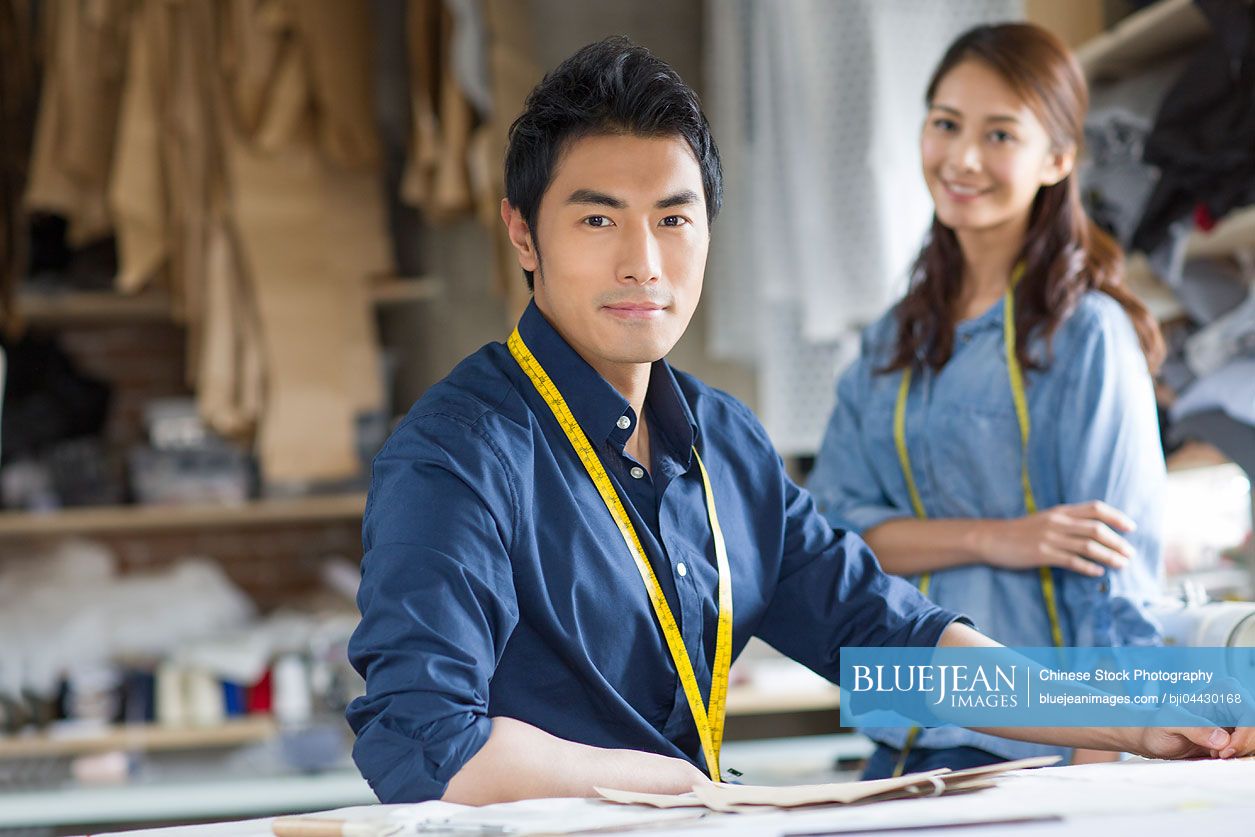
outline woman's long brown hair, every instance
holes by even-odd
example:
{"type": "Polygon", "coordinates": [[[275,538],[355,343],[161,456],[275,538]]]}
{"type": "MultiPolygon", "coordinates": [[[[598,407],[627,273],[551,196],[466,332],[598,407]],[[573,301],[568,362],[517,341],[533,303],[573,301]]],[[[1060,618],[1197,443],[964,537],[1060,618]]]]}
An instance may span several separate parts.
{"type": "MultiPolygon", "coordinates": [[[[1026,351],[1030,340],[1041,334],[1047,342],[1047,358],[1054,333],[1088,290],[1099,290],[1118,301],[1132,321],[1151,372],[1157,371],[1164,355],[1164,342],[1155,319],[1123,282],[1124,260],[1120,246],[1084,213],[1074,172],[1055,184],[1041,187],[1034,201],[1019,258],[1026,270],[1016,290],[1017,357],[1025,370],[1041,366],[1026,351]]],[[[979,60],[998,73],[1037,116],[1056,149],[1081,148],[1088,93],[1081,70],[1067,47],[1050,32],[1030,24],[1019,23],[977,27],[960,36],[949,48],[930,80],[926,98],[930,105],[942,79],[962,61],[979,60]]],[[[962,287],[964,260],[956,234],[934,216],[930,231],[912,270],[912,287],[897,308],[898,336],[894,357],[880,372],[913,367],[920,362],[938,371],[952,355],[958,302],[962,287]]]]}

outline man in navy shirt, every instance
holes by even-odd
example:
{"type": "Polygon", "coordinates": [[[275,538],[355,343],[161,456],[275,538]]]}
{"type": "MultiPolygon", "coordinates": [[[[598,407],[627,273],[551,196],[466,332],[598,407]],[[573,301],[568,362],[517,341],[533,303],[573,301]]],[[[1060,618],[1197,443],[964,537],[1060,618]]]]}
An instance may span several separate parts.
{"type": "MultiPolygon", "coordinates": [[[[885,575],[859,536],[830,528],[802,489],[789,480],[762,427],[742,403],[670,367],[664,358],[684,332],[700,297],[710,232],[722,198],[718,153],[695,95],[667,65],[623,38],[586,46],[540,82],[511,131],[502,214],[534,297],[510,342],[483,346],[417,402],[376,459],[364,525],[362,620],[349,652],[368,689],[347,711],[357,739],[353,757],[382,802],[443,799],[482,804],[529,797],[590,795],[595,785],[675,793],[717,776],[727,666],[753,634],[835,682],[841,646],[991,645],[990,641],[899,579],[885,575]]],[[[1226,732],[1207,730],[1004,730],[1003,734],[1055,743],[1177,756],[1230,750],[1226,732]]]]}

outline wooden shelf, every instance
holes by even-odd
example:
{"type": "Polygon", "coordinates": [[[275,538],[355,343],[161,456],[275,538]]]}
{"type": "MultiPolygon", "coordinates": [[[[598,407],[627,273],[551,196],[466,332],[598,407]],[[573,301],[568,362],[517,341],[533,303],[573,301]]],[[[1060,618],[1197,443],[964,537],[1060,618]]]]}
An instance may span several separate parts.
{"type": "Polygon", "coordinates": [[[1233,464],[1220,450],[1205,442],[1195,441],[1189,441],[1166,458],[1166,468],[1169,473],[1233,464]]]}
{"type": "Polygon", "coordinates": [[[79,534],[150,532],[213,527],[242,527],[334,521],[360,520],[365,504],[365,494],[346,494],[290,499],[259,500],[239,505],[162,506],[128,506],[69,509],[46,513],[0,512],[0,538],[38,537],[79,534]]]}
{"type": "Polygon", "coordinates": [[[444,281],[435,277],[423,277],[396,277],[374,285],[372,293],[376,306],[387,306],[430,301],[442,295],[444,288],[444,281]]]}
{"type": "Polygon", "coordinates": [[[46,326],[86,324],[135,323],[158,323],[171,321],[169,299],[163,294],[146,293],[133,295],[109,292],[45,292],[21,291],[18,297],[18,309],[28,324],[46,326]]]}
{"type": "MultiPolygon", "coordinates": [[[[46,327],[91,324],[136,324],[172,322],[169,297],[162,293],[145,292],[131,295],[107,291],[42,292],[25,290],[18,294],[18,308],[28,323],[46,327]]],[[[443,291],[443,281],[435,277],[392,277],[372,285],[371,293],[375,306],[386,307],[428,301],[439,297],[443,291]]]]}
{"type": "Polygon", "coordinates": [[[232,719],[211,727],[166,727],[149,724],[117,725],[83,734],[66,734],[0,737],[0,759],[68,757],[119,751],[148,751],[198,749],[235,746],[268,740],[277,734],[275,722],[267,716],[232,719]]]}
{"type": "Polygon", "coordinates": [[[1161,0],[1155,4],[1128,16],[1113,28],[1082,45],[1075,52],[1090,83],[1118,80],[1136,72],[1150,63],[1171,57],[1203,39],[1209,30],[1206,19],[1191,0],[1161,0]]]}
{"type": "Polygon", "coordinates": [[[1241,249],[1255,250],[1255,206],[1248,206],[1233,211],[1225,217],[1209,232],[1197,230],[1190,235],[1187,243],[1186,254],[1188,258],[1207,257],[1226,257],[1241,249]]]}

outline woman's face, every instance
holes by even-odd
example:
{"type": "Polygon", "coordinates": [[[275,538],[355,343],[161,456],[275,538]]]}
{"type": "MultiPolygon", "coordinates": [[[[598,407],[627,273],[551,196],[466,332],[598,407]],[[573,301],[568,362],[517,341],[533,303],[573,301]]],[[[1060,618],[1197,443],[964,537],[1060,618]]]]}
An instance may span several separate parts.
{"type": "Polygon", "coordinates": [[[1053,149],[1048,133],[1033,112],[992,68],[978,60],[965,60],[953,68],[939,82],[921,134],[921,157],[924,176],[940,222],[958,232],[992,231],[1001,228],[1023,231],[1038,188],[1061,181],[1071,170],[1075,151],[1053,149]]]}

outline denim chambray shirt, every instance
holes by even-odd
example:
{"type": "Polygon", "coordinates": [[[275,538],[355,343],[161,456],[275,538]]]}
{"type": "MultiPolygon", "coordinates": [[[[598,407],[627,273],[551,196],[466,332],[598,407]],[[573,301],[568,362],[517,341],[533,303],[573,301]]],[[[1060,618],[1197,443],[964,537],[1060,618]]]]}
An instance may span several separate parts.
{"type": "MultiPolygon", "coordinates": [[[[1152,382],[1131,321],[1113,298],[1091,291],[1056,332],[1048,368],[1025,372],[1031,427],[1028,456],[1030,477],[1038,508],[1100,499],[1130,515],[1138,529],[1125,535],[1137,553],[1127,569],[1094,578],[1056,568],[1054,574],[1063,638],[1068,645],[1089,646],[1158,644],[1158,627],[1146,611],[1160,587],[1160,507],[1165,475],[1152,382]]],[[[1003,342],[1003,305],[1001,300],[982,315],[957,325],[953,357],[938,374],[926,369],[914,375],[907,402],[906,441],[920,497],[929,518],[1015,518],[1027,514],[1021,481],[1021,440],[1009,382],[1003,342]]],[[[861,357],[839,378],[836,405],[808,485],[821,512],[833,525],[862,533],[891,519],[914,516],[895,447],[892,421],[902,373],[876,374],[891,355],[897,332],[896,312],[891,311],[864,332],[861,357]]],[[[967,613],[982,632],[1009,646],[1049,646],[1053,642],[1037,570],[1012,571],[981,563],[933,572],[929,596],[939,605],[967,613]]],[[[983,735],[952,727],[922,731],[917,747],[975,746],[1009,758],[1065,751],[983,735]]],[[[903,744],[905,729],[868,729],[869,736],[898,748],[903,744]]],[[[1035,359],[1045,359],[1045,342],[1039,338],[1029,347],[1035,359]]]]}

